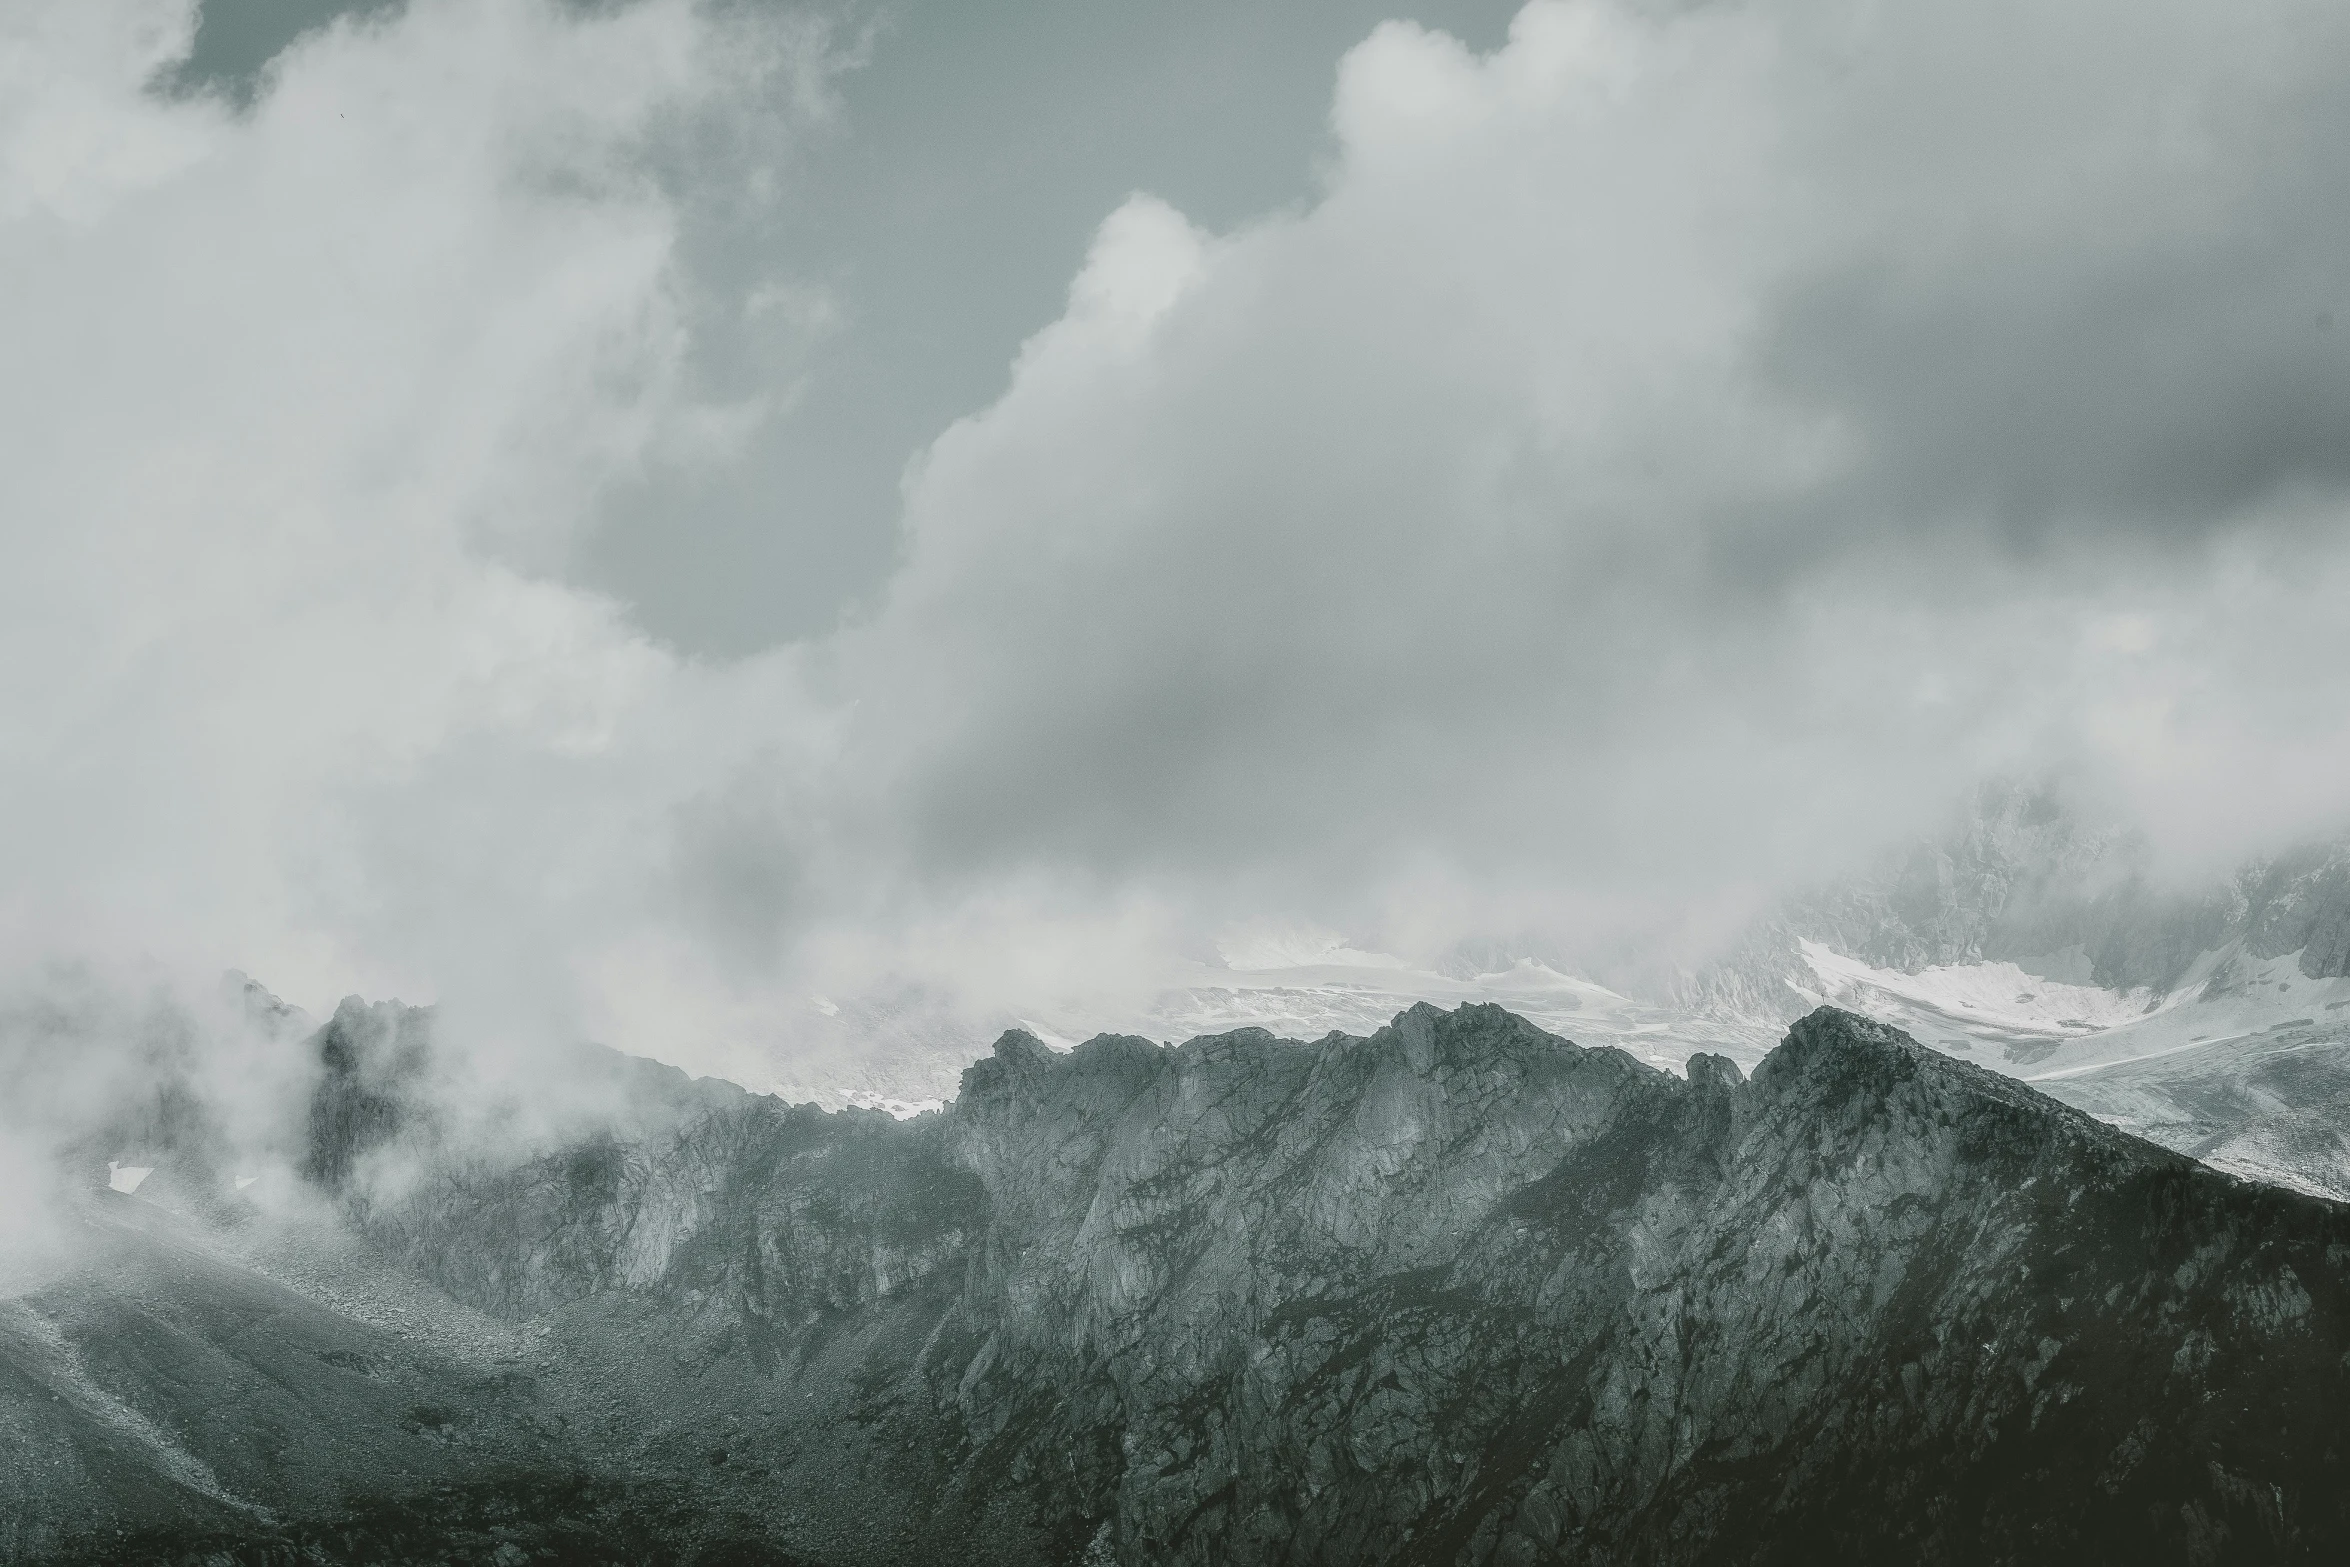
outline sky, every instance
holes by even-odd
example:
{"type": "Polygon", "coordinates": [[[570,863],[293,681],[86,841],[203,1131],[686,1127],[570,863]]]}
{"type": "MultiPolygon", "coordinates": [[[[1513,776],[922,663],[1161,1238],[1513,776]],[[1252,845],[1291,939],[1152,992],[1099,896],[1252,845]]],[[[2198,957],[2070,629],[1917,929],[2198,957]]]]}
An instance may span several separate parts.
{"type": "MultiPolygon", "coordinates": [[[[1148,189],[1219,229],[1308,199],[1327,145],[1326,102],[1336,59],[1389,14],[1377,0],[1116,5],[1057,0],[984,8],[925,0],[794,8],[758,0],[775,26],[804,29],[832,66],[797,137],[745,148],[772,197],[749,207],[732,199],[741,163],[700,144],[667,172],[684,208],[679,239],[705,325],[693,344],[694,368],[720,396],[772,395],[757,436],[724,461],[669,466],[601,496],[560,567],[570,580],[626,599],[639,626],[684,652],[735,656],[829,629],[882,585],[893,559],[901,469],[946,424],[996,397],[1018,344],[1060,313],[1067,285],[1099,220],[1133,190],[1148,189]],[[764,287],[780,305],[747,331],[742,306],[764,287]]],[[[217,0],[204,7],[174,88],[251,99],[281,50],[336,17],[382,15],[384,0],[217,0]]],[[[1414,15],[1487,47],[1500,43],[1515,7],[1506,0],[1434,0],[1414,15]]]]}
{"type": "Polygon", "coordinates": [[[23,989],[64,971],[195,987],[233,966],[319,1014],[348,992],[438,1001],[482,1038],[592,1038],[759,1084],[785,1077],[839,999],[913,987],[967,1007],[1100,1006],[1282,930],[1428,962],[1466,938],[1572,954],[1627,928],[1697,953],[1770,899],[1935,821],[1979,777],[2053,771],[2193,871],[2350,819],[2350,204],[2350,14],[2331,0],[1976,0],[1105,7],[420,0],[368,7],[33,0],[0,27],[0,967],[23,989]]]}

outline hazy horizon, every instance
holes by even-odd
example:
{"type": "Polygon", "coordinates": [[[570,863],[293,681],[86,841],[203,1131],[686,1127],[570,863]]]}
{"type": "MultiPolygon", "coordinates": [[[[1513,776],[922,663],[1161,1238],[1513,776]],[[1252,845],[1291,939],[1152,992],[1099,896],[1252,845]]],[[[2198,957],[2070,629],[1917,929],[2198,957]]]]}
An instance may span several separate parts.
{"type": "Polygon", "coordinates": [[[1982,779],[2053,778],[2089,821],[2130,826],[2182,884],[2350,823],[2349,233],[2332,174],[2350,124],[2350,14],[2330,4],[1640,4],[1098,8],[1039,3],[978,23],[941,5],[86,2],[22,7],[0,26],[0,339],[11,344],[0,494],[7,543],[0,975],[21,996],[61,967],[196,993],[233,967],[322,1018],[345,993],[443,1003],[479,1040],[597,1040],[706,1071],[785,1080],[842,1000],[896,988],[970,1011],[1123,1004],[1241,942],[1439,962],[1464,940],[1590,968],[1634,945],[1695,962],[1775,900],[1940,827],[1982,779]]]}

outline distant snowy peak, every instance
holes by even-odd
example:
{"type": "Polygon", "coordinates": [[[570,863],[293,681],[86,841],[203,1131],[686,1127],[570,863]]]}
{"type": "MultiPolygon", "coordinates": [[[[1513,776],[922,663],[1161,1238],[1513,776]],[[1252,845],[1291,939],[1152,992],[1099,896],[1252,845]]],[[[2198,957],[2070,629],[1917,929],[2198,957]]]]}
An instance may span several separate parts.
{"type": "Polygon", "coordinates": [[[1950,1003],[1967,1020],[2028,1033],[2062,1033],[2068,1021],[2094,1027],[2118,1026],[2156,1001],[2209,982],[2217,954],[2262,963],[2293,953],[2304,979],[2350,975],[2350,838],[2320,842],[2245,864],[2230,875],[2181,883],[2158,878],[2144,840],[2113,825],[2083,825],[2051,790],[1992,784],[1974,794],[1941,837],[1890,850],[1863,871],[1790,895],[1720,959],[1679,983],[1672,999],[1693,1010],[1727,1016],[1787,1018],[1808,999],[1858,984],[1931,1010],[1950,1003]]]}
{"type": "Polygon", "coordinates": [[[1613,1045],[1652,1065],[1679,1071],[1692,1048],[1719,1049],[1750,1065],[1776,1040],[1777,1030],[1691,1018],[1524,957],[1466,978],[1402,965],[1309,964],[1283,969],[1200,971],[1192,983],[1162,991],[1131,1026],[1083,1030],[1134,1033],[1169,1042],[1256,1026],[1286,1038],[1313,1039],[1335,1034],[1366,1038],[1389,1025],[1397,1014],[1423,1002],[1447,1009],[1478,1002],[1497,1002],[1556,1034],[1587,1044],[1613,1045]]]}
{"type": "Polygon", "coordinates": [[[2167,998],[2144,986],[2122,991],[2049,977],[2051,972],[2085,966],[2063,961],[2079,951],[2057,954],[2058,963],[1993,962],[1933,965],[1911,973],[1877,967],[1817,943],[1802,940],[1798,947],[1817,982],[1817,989],[1789,982],[1806,1003],[1876,1003],[1869,1009],[1913,1012],[2003,1037],[2038,1036],[2055,1042],[2129,1024],[2179,999],[2176,991],[2167,998]]]}
{"type": "Polygon", "coordinates": [[[1216,942],[1217,953],[1227,968],[1237,973],[1261,973],[1325,967],[1401,970],[1406,967],[1402,960],[1388,954],[1357,949],[1339,934],[1310,925],[1295,923],[1262,923],[1229,933],[1216,942]]]}
{"type": "Polygon", "coordinates": [[[2147,1060],[2187,1048],[2270,1035],[2283,1029],[2350,1038],[2350,977],[2307,978],[2299,951],[2258,958],[2241,940],[2198,956],[2176,987],[2160,993],[2146,986],[2121,991],[2046,977],[2052,964],[2007,961],[1933,966],[1911,973],[1877,967],[1814,942],[1798,944],[1810,975],[1786,981],[1797,1005],[1832,1003],[1890,1021],[1935,1047],[1966,1054],[1986,1049],[1985,1063],[2030,1081],[2047,1081],[2120,1063],[2147,1060]]]}

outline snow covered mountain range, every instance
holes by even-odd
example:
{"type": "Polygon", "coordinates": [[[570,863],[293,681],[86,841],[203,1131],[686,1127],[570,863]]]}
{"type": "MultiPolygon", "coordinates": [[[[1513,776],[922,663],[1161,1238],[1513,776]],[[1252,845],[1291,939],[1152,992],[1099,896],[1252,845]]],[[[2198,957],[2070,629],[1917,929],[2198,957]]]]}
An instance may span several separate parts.
{"type": "Polygon", "coordinates": [[[1004,1028],[1022,1028],[1060,1048],[1102,1031],[1174,1041],[1251,1026],[1285,1037],[1367,1036],[1411,1004],[1499,1003],[1556,1034],[1674,1070],[1694,1051],[1718,1052],[1750,1070],[1781,1039],[1787,1023],[1826,1002],[1885,1021],[1929,1045],[2027,1082],[2115,1125],[2242,1175],[2350,1199],[2350,839],[2312,845],[2183,889],[2154,877],[2143,842],[2120,829],[2087,827],[2051,789],[2001,783],[1976,791],[1943,835],[1886,853],[1867,871],[1787,898],[1719,958],[1692,972],[1599,983],[1555,956],[1515,958],[1500,948],[1438,970],[1323,940],[1262,941],[1227,951],[1223,965],[1196,964],[1134,1011],[961,1017],[939,998],[902,996],[835,1007],[838,1072],[827,1080],[779,1085],[784,1095],[912,1113],[950,1097],[955,1076],[1004,1028]]]}

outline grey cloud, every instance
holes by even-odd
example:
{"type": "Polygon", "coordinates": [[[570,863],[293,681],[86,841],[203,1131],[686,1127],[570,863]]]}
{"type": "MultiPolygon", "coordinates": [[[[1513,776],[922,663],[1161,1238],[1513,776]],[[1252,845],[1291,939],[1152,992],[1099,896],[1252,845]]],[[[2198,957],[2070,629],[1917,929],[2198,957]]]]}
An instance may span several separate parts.
{"type": "Polygon", "coordinates": [[[681,803],[674,809],[666,836],[675,900],[698,940],[738,971],[761,972],[774,966],[789,939],[803,933],[814,899],[807,861],[812,833],[809,823],[792,819],[786,808],[791,786],[771,768],[754,764],[712,791],[681,803]]]}
{"type": "Polygon", "coordinates": [[[1399,24],[1373,32],[1339,72],[1328,158],[1226,186],[1170,154],[1167,200],[1117,204],[1065,293],[1043,214],[1110,208],[1134,176],[1077,143],[1108,109],[1077,83],[1032,171],[1001,101],[941,178],[840,216],[805,160],[864,157],[853,43],[775,27],[749,73],[735,44],[772,13],[672,1],[588,10],[418,1],[367,30],[311,33],[246,111],[143,90],[153,62],[102,27],[130,10],[96,1],[44,11],[35,58],[107,134],[49,136],[40,81],[2,94],[0,192],[21,376],[0,422],[0,500],[28,525],[0,594],[11,811],[0,936],[15,967],[64,948],[141,947],[193,972],[239,962],[318,1010],[349,990],[435,999],[467,1039],[591,1036],[766,1085],[841,1042],[867,988],[899,984],[930,1026],[974,996],[1007,1013],[1145,982],[1237,922],[1297,920],[1407,955],[1498,935],[1564,960],[1615,930],[1701,930],[1923,823],[1984,772],[2069,767],[2201,854],[2339,816],[2350,762],[2350,542],[2323,433],[2342,389],[2281,324],[2325,267],[2324,146],[2348,52],[2333,5],[2131,7],[1533,4],[1496,51],[1399,24]],[[762,484],[886,403],[898,417],[816,488],[929,438],[891,505],[895,556],[845,522],[802,555],[780,517],[810,492],[762,484]],[[860,572],[872,590],[841,628],[739,659],[681,653],[697,603],[757,642],[761,599],[815,605],[860,572]],[[2218,129],[2190,150],[2112,132],[2111,51],[2125,81],[2181,83],[2218,129]],[[841,223],[841,266],[745,254],[800,221],[841,223]],[[589,569],[610,507],[641,507],[633,564],[589,569]],[[955,327],[935,400],[890,390],[955,327]],[[2208,359],[2191,384],[2146,373],[2150,341],[2208,359]],[[740,502],[760,510],[758,552],[709,545],[740,502]],[[774,335],[726,342],[766,287],[774,335]],[[954,286],[886,318],[937,263],[954,286]],[[765,449],[782,410],[818,436],[765,449]]]}
{"type": "Polygon", "coordinates": [[[15,1289],[72,1248],[74,1227],[58,1223],[64,1195],[104,1183],[110,1163],[152,1167],[167,1149],[172,1157],[145,1190],[150,1197],[198,1203],[237,1174],[290,1165],[311,1075],[296,1045],[310,1021],[238,974],[184,994],[163,973],[119,963],[108,966],[62,965],[9,975],[0,990],[0,1173],[8,1200],[0,1205],[0,1288],[15,1289]]]}
{"type": "MultiPolygon", "coordinates": [[[[2128,774],[2141,796],[2170,775],[2116,735],[2158,708],[2185,724],[2179,659],[2217,671],[2249,630],[2182,613],[2229,547],[2276,564],[2339,555],[2345,362],[2315,324],[2342,220],[2318,195],[2336,168],[2342,25],[2319,6],[2252,21],[2202,5],[2118,9],[2036,31],[2005,8],[1709,7],[1653,24],[1603,6],[1531,7],[1510,50],[1482,62],[1407,29],[1365,45],[1341,90],[1342,155],[1318,207],[1211,240],[1144,204],[1112,221],[1062,323],[1032,341],[1004,400],[941,438],[910,485],[908,559],[878,613],[843,642],[864,699],[852,769],[925,874],[972,883],[1026,863],[1383,917],[1408,887],[1462,877],[1493,897],[1702,894],[1819,869],[1932,811],[1981,769],[2057,765],[2128,774]],[[1086,303],[1157,266],[1192,272],[1146,329],[1086,303]],[[2158,91],[2200,116],[2185,148],[2113,134],[2111,118],[2158,91]],[[2100,642],[2106,624],[2161,624],[2168,676],[2100,642]],[[2099,79],[2103,26],[2137,29],[2129,75],[2099,79]],[[2262,555],[2276,502],[2303,508],[2286,556],[2262,555]]],[[[2292,726],[2228,732],[2245,758],[2304,741],[2292,726]]],[[[2320,597],[2271,573],[2270,612],[2306,616],[2320,597]]],[[[2304,663],[2304,709],[2328,712],[2337,683],[2304,663]]]]}
{"type": "Polygon", "coordinates": [[[269,64],[296,38],[343,17],[367,18],[391,11],[406,0],[201,0],[188,52],[169,69],[160,85],[181,93],[218,92],[241,106],[249,106],[265,88],[269,64]]]}
{"type": "MultiPolygon", "coordinates": [[[[1851,424],[1865,453],[1849,505],[1872,520],[1926,526],[1981,520],[2008,545],[2037,547],[2078,533],[2183,543],[2243,524],[2246,512],[2283,499],[2338,498],[2350,479],[2350,339],[2336,325],[2350,319],[2350,212],[2338,198],[2342,147],[2350,144],[2350,89],[2336,78],[2272,104],[2195,91],[2194,66],[2180,62],[2184,82],[2132,81],[2137,93],[2184,92],[2210,126],[2188,166],[2085,170],[2078,209],[2046,215],[2021,234],[2001,232],[2006,215],[1992,206],[1980,241],[1955,233],[1946,249],[1927,255],[1863,252],[1796,281],[1784,301],[1769,359],[1788,390],[1851,424]]],[[[2120,93],[2093,89],[2083,115],[2120,111],[2120,93]]]]}
{"type": "Polygon", "coordinates": [[[2308,263],[2350,243],[2348,230],[2318,236],[2298,255],[2205,258],[2163,274],[2057,280],[1988,277],[1958,297],[1918,298],[1884,273],[1853,272],[1815,284],[1792,314],[1785,362],[1791,384],[1854,420],[1871,454],[1861,496],[1894,515],[1926,521],[1979,514],[2018,544],[2081,529],[2189,538],[2240,525],[2244,510],[2300,492],[2331,496],[2350,481],[2350,353],[2331,329],[2332,300],[2343,286],[2308,263]]]}
{"type": "MultiPolygon", "coordinates": [[[[727,657],[828,632],[851,606],[871,601],[893,570],[902,468],[943,425],[998,395],[1017,344],[1058,312],[1061,290],[1101,215],[1135,187],[1161,192],[1205,223],[1227,226],[1311,196],[1333,60],[1393,9],[1374,0],[1213,1],[1180,7],[1108,6],[1065,0],[984,9],[944,0],[816,7],[854,67],[831,82],[836,112],[779,163],[768,146],[698,158],[672,180],[688,204],[681,240],[685,278],[709,310],[696,363],[726,395],[779,389],[752,439],[730,460],[669,463],[609,496],[569,567],[576,579],[626,598],[649,629],[684,649],[727,657]],[[777,279],[824,306],[818,330],[792,331],[785,313],[744,308],[777,279]],[[768,183],[761,200],[731,188],[748,166],[768,183]]],[[[1486,43],[1499,42],[1513,0],[1426,0],[1412,13],[1486,43]]]]}

